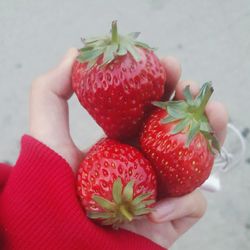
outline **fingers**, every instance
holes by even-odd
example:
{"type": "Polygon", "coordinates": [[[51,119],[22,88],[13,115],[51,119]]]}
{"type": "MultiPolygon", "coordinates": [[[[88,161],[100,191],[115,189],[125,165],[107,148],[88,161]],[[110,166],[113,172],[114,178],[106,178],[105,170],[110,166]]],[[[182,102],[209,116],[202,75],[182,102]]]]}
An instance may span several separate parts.
{"type": "Polygon", "coordinates": [[[155,207],[155,211],[150,214],[149,219],[153,222],[162,225],[166,224],[167,222],[171,222],[172,228],[173,228],[171,240],[169,243],[171,245],[179,236],[185,232],[195,224],[204,214],[206,210],[207,204],[206,200],[200,191],[197,190],[185,196],[174,198],[168,198],[159,202],[155,207]]]}
{"type": "Polygon", "coordinates": [[[162,223],[168,221],[172,221],[180,219],[185,217],[189,217],[193,218],[198,219],[203,215],[206,209],[206,201],[204,197],[201,192],[197,190],[187,195],[181,197],[173,198],[169,198],[159,201],[155,207],[154,206],[154,211],[151,213],[149,217],[153,222],[158,223],[162,223]]]}
{"type": "MultiPolygon", "coordinates": [[[[219,141],[221,145],[223,145],[226,135],[227,130],[228,116],[227,111],[225,107],[222,103],[215,101],[209,101],[206,107],[205,111],[207,115],[209,121],[214,131],[216,137],[219,141]]],[[[184,90],[186,86],[190,85],[190,90],[193,96],[196,96],[199,92],[199,87],[197,83],[193,81],[189,80],[184,80],[186,81],[179,81],[176,87],[176,93],[175,98],[178,99],[182,99],[184,98],[183,94],[183,90],[184,90]]]]}
{"type": "Polygon", "coordinates": [[[70,48],[64,57],[60,64],[53,70],[49,73],[49,76],[51,80],[54,84],[51,85],[54,92],[56,94],[66,99],[70,97],[72,93],[71,82],[71,73],[73,64],[78,54],[78,50],[74,48],[70,48]]]}
{"type": "Polygon", "coordinates": [[[64,56],[60,63],[53,69],[48,72],[44,75],[41,76],[33,82],[38,85],[45,85],[42,87],[44,87],[50,91],[52,91],[57,95],[64,98],[64,99],[68,99],[72,94],[73,93],[70,82],[71,82],[71,72],[74,61],[78,54],[78,50],[74,48],[70,48],[64,56]]]}
{"type": "Polygon", "coordinates": [[[172,57],[166,57],[161,60],[161,62],[162,64],[165,69],[166,73],[166,78],[165,93],[163,99],[164,100],[168,100],[169,98],[172,94],[173,93],[178,82],[181,74],[181,67],[179,62],[176,58],[172,57]]]}
{"type": "Polygon", "coordinates": [[[184,97],[183,92],[186,86],[190,86],[190,90],[193,96],[196,96],[199,92],[199,87],[197,83],[195,81],[191,80],[183,80],[179,81],[177,85],[175,91],[176,89],[175,98],[178,99],[184,99],[184,97]]]}
{"type": "Polygon", "coordinates": [[[227,129],[228,117],[228,113],[224,105],[221,103],[217,101],[212,101],[210,102],[209,102],[206,108],[206,113],[208,117],[210,123],[213,128],[216,137],[219,141],[222,146],[224,142],[226,137],[227,129]]]}
{"type": "Polygon", "coordinates": [[[179,236],[187,230],[202,217],[206,209],[206,201],[202,194],[198,190],[192,193],[182,197],[174,198],[168,198],[164,200],[158,202],[153,211],[148,217],[150,219],[143,219],[135,220],[131,223],[123,225],[124,229],[134,232],[143,236],[150,239],[156,243],[164,247],[170,247],[176,240],[179,236]]]}

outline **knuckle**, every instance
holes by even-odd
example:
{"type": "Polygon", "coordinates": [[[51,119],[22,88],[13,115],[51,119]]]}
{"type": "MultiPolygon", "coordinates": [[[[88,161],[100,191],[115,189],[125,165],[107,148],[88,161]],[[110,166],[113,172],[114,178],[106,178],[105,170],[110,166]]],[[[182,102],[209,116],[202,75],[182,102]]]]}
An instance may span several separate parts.
{"type": "Polygon", "coordinates": [[[202,193],[198,190],[196,190],[186,196],[190,216],[194,218],[200,218],[204,215],[207,208],[207,203],[206,199],[202,193]]]}
{"type": "Polygon", "coordinates": [[[216,134],[219,134],[225,130],[226,130],[227,125],[229,120],[228,113],[228,112],[225,105],[220,102],[216,101],[212,101],[207,105],[206,110],[206,112],[210,123],[214,130],[216,134]],[[214,112],[215,111],[217,112],[214,112]]]}
{"type": "Polygon", "coordinates": [[[215,102],[217,113],[218,111],[223,119],[224,123],[228,123],[228,119],[229,120],[227,107],[221,102],[217,101],[214,101],[214,104],[215,102]]]}
{"type": "Polygon", "coordinates": [[[199,190],[195,191],[193,199],[194,199],[193,204],[197,204],[194,207],[194,213],[195,217],[201,218],[205,213],[207,209],[207,201],[203,194],[199,191],[197,191],[199,190]]]}

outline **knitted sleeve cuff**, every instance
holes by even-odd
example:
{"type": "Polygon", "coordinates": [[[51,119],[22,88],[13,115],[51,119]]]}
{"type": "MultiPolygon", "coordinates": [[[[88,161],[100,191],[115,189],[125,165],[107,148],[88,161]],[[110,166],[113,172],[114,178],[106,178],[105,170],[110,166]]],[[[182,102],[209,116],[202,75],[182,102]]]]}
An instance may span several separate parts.
{"type": "Polygon", "coordinates": [[[10,175],[1,195],[0,212],[0,220],[4,230],[6,245],[8,249],[63,249],[85,249],[92,250],[96,249],[123,250],[128,249],[133,250],[157,250],[164,249],[145,238],[124,230],[109,230],[97,225],[87,218],[77,198],[75,186],[75,177],[69,165],[62,157],[42,143],[27,135],[22,137],[20,155],[10,175]]]}

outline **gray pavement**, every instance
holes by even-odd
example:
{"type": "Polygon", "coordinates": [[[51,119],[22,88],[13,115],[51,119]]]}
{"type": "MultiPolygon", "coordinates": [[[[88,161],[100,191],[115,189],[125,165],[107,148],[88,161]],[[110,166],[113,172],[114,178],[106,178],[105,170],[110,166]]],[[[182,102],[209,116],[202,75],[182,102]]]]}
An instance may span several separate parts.
{"type": "MultiPolygon", "coordinates": [[[[207,1],[201,0],[180,1],[166,0],[128,0],[124,1],[112,0],[103,1],[77,0],[73,1],[59,0],[45,0],[41,1],[25,0],[0,0],[0,139],[0,161],[7,161],[14,163],[18,155],[20,136],[28,131],[28,96],[30,84],[33,78],[56,64],[68,47],[81,47],[80,37],[107,33],[111,20],[115,19],[119,21],[120,30],[124,32],[135,31],[142,31],[141,39],[154,46],[159,48],[157,53],[161,56],[166,55],[174,55],[181,61],[183,73],[182,79],[193,79],[201,84],[208,80],[212,80],[216,91],[215,98],[225,103],[229,111],[232,122],[242,130],[250,129],[250,119],[249,115],[250,99],[250,0],[207,1]]],[[[249,149],[240,166],[222,177],[223,188],[221,192],[213,194],[206,194],[208,201],[208,209],[203,219],[181,238],[176,243],[171,249],[176,250],[246,250],[250,249],[250,154],[249,149]]],[[[73,97],[70,101],[70,121],[73,138],[80,147],[88,147],[103,133],[73,97]]],[[[247,139],[249,147],[250,134],[247,139]]]]}

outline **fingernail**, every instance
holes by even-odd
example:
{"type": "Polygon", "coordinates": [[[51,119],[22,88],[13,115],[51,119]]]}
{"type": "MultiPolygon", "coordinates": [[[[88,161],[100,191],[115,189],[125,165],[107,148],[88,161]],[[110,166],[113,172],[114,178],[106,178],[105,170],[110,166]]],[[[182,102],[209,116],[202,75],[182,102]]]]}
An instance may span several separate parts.
{"type": "Polygon", "coordinates": [[[160,221],[164,221],[168,219],[170,215],[174,212],[175,206],[174,202],[169,201],[167,202],[163,202],[160,204],[159,204],[154,207],[154,211],[152,213],[152,218],[155,220],[160,221]]]}

